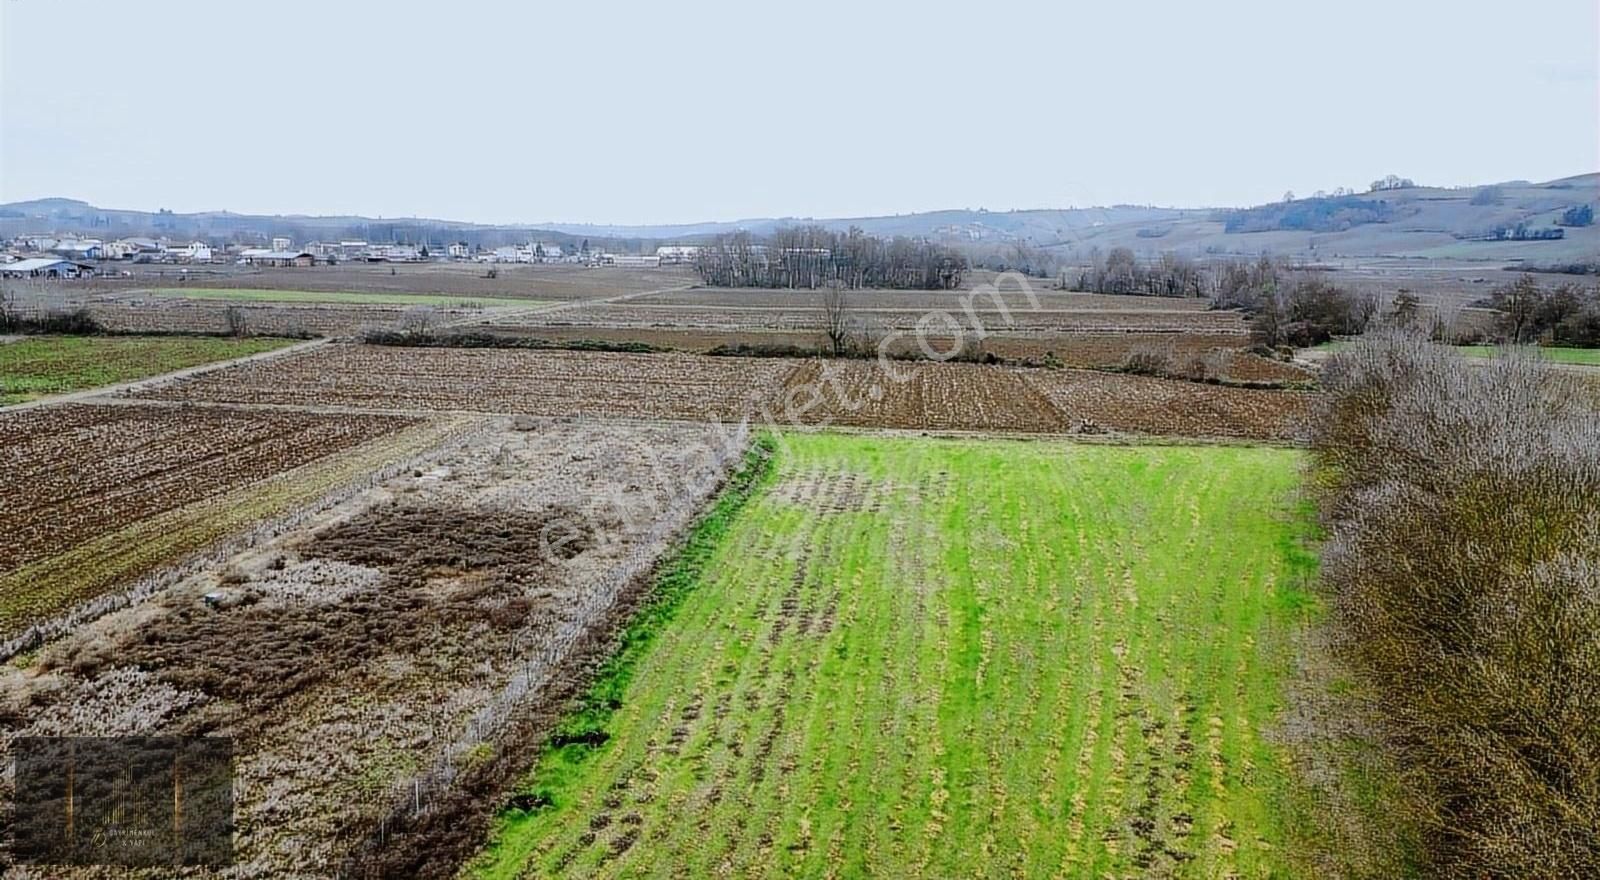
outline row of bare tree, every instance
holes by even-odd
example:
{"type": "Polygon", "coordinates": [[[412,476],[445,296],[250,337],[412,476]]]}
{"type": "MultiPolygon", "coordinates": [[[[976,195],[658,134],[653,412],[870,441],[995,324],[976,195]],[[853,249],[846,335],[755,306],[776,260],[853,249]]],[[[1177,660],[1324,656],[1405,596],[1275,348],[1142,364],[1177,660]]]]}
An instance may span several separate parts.
{"type": "Polygon", "coordinates": [[[706,284],[727,287],[790,288],[816,289],[836,283],[850,289],[871,288],[912,289],[954,289],[960,286],[968,265],[965,256],[942,245],[903,237],[888,239],[868,235],[856,227],[842,234],[815,225],[782,228],[761,240],[745,232],[719,237],[699,251],[695,265],[706,284]]]}
{"type": "Polygon", "coordinates": [[[1096,249],[1090,252],[1090,265],[1065,278],[1067,288],[1079,291],[1111,294],[1183,297],[1207,296],[1213,288],[1213,274],[1204,266],[1187,257],[1169,252],[1150,262],[1141,262],[1130,248],[1118,247],[1105,254],[1096,249]]]}

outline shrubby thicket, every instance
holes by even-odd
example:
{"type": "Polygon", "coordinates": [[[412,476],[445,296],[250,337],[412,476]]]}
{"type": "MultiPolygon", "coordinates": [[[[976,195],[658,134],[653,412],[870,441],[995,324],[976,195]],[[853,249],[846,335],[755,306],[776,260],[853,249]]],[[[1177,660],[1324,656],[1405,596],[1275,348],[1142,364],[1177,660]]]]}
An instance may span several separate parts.
{"type": "Polygon", "coordinates": [[[1600,877],[1600,399],[1585,378],[1519,354],[1472,366],[1447,348],[1392,329],[1361,338],[1333,358],[1324,373],[1325,406],[1312,443],[1328,533],[1321,567],[1336,652],[1360,684],[1351,700],[1400,778],[1373,810],[1379,821],[1406,824],[1420,843],[1419,865],[1428,877],[1600,877]]]}

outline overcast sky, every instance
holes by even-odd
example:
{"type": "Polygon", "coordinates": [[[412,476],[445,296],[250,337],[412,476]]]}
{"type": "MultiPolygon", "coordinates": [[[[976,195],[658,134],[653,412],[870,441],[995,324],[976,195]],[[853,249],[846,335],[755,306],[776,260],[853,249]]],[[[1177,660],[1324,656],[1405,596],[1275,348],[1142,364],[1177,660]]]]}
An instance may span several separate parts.
{"type": "Polygon", "coordinates": [[[1239,205],[1367,182],[1389,172],[1444,186],[1600,171],[1600,26],[1596,0],[1397,2],[967,2],[644,3],[402,2],[0,0],[0,202],[58,195],[121,208],[435,217],[490,222],[662,223],[772,216],[849,217],[959,207],[1000,209],[1104,204],[1239,205]]]}

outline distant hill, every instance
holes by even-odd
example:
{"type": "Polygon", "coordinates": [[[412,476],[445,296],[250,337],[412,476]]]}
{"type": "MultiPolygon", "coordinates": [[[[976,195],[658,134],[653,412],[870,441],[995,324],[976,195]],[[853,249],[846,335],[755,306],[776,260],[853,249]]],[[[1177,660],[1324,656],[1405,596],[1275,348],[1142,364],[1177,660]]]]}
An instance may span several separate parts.
{"type": "Polygon", "coordinates": [[[1583,205],[1600,208],[1600,172],[1541,183],[1521,181],[1454,189],[1419,186],[1354,195],[1305,199],[1237,209],[1185,209],[1143,206],[995,211],[965,209],[858,218],[763,218],[675,225],[600,225],[557,223],[498,225],[420,218],[390,219],[353,216],[247,215],[228,212],[173,213],[100,208],[75,199],[53,198],[0,205],[0,235],[72,233],[105,237],[152,235],[232,241],[287,235],[299,242],[351,238],[439,245],[460,239],[485,248],[539,239],[574,244],[586,238],[623,249],[668,242],[691,242],[743,230],[760,236],[784,225],[815,224],[840,230],[855,226],[871,234],[916,236],[977,247],[1023,245],[1047,249],[1067,259],[1085,259],[1092,250],[1126,247],[1145,254],[1163,252],[1248,256],[1265,253],[1326,258],[1392,256],[1547,263],[1597,259],[1600,254],[1600,226],[1563,227],[1559,240],[1515,240],[1517,236],[1554,228],[1565,210],[1583,205]]]}
{"type": "Polygon", "coordinates": [[[1241,255],[1269,254],[1314,256],[1320,258],[1392,256],[1454,260],[1527,261],[1535,264],[1600,259],[1600,226],[1556,227],[1566,208],[1600,203],[1600,174],[1589,174],[1541,183],[1519,181],[1456,189],[1418,187],[1209,212],[1185,212],[1181,219],[1158,223],[1139,221],[1104,224],[1078,233],[1051,247],[1065,256],[1082,255],[1094,248],[1128,247],[1141,252],[1162,251],[1241,255]],[[1561,228],[1560,240],[1491,240],[1495,234],[1520,227],[1529,231],[1561,228]]]}

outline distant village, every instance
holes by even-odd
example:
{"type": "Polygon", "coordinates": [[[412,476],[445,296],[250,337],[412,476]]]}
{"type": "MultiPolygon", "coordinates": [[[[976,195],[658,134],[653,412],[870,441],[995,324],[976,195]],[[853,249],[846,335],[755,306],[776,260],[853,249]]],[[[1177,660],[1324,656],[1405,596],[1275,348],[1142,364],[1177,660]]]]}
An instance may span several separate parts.
{"type": "Polygon", "coordinates": [[[22,236],[0,244],[0,277],[62,279],[122,274],[128,264],[216,265],[225,264],[271,268],[293,268],[358,263],[476,262],[498,264],[572,264],[593,267],[611,266],[645,268],[694,262],[700,250],[698,246],[674,245],[657,247],[654,254],[633,255],[581,248],[570,251],[555,243],[538,242],[482,249],[460,241],[438,248],[415,244],[375,243],[362,240],[312,241],[301,245],[286,237],[273,237],[268,248],[237,245],[216,248],[202,241],[177,241],[136,237],[107,241],[95,238],[22,236]]]}

